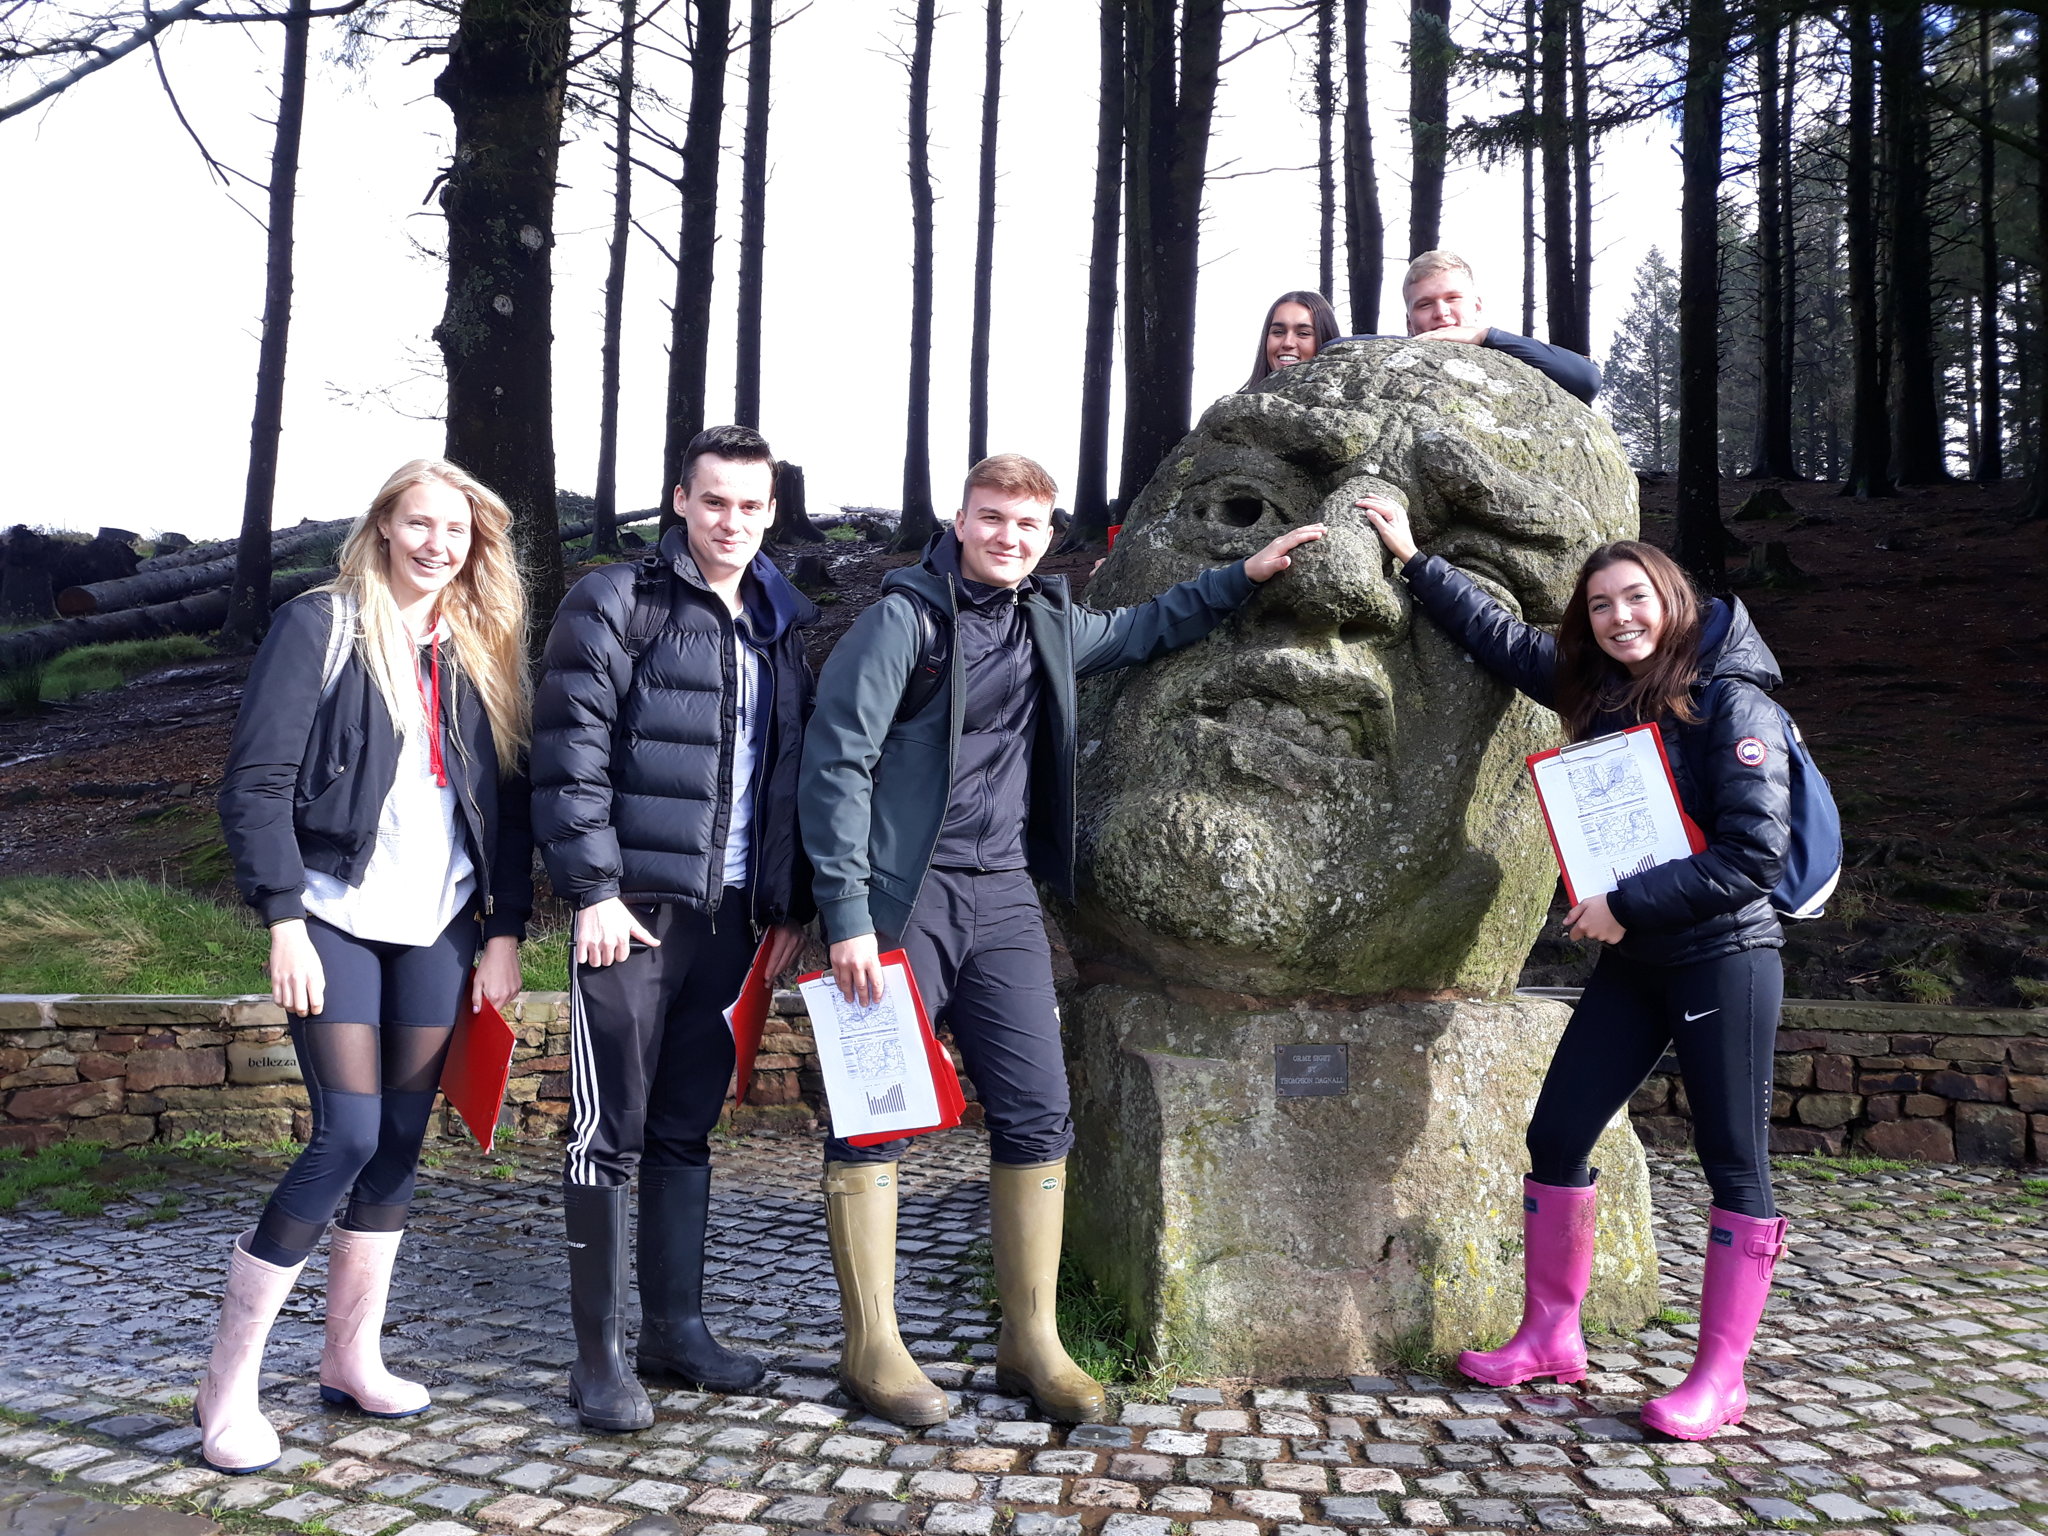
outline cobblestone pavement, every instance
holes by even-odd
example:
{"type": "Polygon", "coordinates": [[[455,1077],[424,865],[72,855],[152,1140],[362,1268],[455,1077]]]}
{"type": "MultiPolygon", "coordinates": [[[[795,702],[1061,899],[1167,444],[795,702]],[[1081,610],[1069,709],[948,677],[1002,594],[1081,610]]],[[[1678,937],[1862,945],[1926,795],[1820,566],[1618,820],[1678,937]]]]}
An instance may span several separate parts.
{"type": "Polygon", "coordinates": [[[1327,1536],[1358,1530],[1680,1531],[1753,1525],[1877,1536],[2038,1536],[2048,1524],[2048,1182],[2006,1172],[1935,1167],[1884,1173],[1792,1160],[1780,1179],[1793,1242],[1750,1374],[1753,1406],[1743,1429],[1699,1446],[1646,1437],[1636,1415],[1643,1398],[1680,1378],[1689,1353],[1707,1194],[1691,1161],[1654,1159],[1667,1320],[1634,1337],[1598,1336],[1585,1384],[1498,1392],[1405,1372],[1313,1383],[1153,1383],[1125,1398],[1113,1424],[1060,1429],[992,1390],[992,1330],[973,1247],[985,1225],[984,1145],[975,1132],[925,1139],[905,1164],[900,1297],[904,1334],[959,1405],[948,1424],[910,1434],[849,1407],[831,1379],[838,1321],[811,1141],[757,1135],[722,1148],[714,1218],[718,1330],[773,1357],[762,1396],[660,1395],[655,1427],[627,1438],[580,1433],[560,1394],[570,1338],[549,1148],[529,1146],[526,1163],[457,1157],[425,1176],[393,1306],[388,1358],[434,1385],[435,1408],[416,1420],[380,1422],[324,1409],[315,1390],[323,1291],[317,1256],[274,1333],[264,1400],[287,1445],[279,1468],[226,1480],[197,1465],[187,1407],[209,1334],[227,1239],[252,1219],[266,1188],[244,1170],[179,1175],[179,1219],[131,1230],[121,1206],[89,1219],[24,1208],[0,1217],[0,1530],[97,1530],[127,1503],[149,1532],[291,1528],[371,1536],[537,1531],[585,1536],[763,1536],[867,1528],[945,1536],[1327,1536]]]}

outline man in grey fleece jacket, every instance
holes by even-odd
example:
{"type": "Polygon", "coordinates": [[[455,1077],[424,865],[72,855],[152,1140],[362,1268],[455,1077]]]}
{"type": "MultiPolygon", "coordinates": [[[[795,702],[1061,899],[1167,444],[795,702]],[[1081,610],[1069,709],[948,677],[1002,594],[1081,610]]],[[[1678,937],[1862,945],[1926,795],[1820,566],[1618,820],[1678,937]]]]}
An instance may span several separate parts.
{"type": "MultiPolygon", "coordinates": [[[[1050,960],[1034,881],[1071,894],[1074,857],[1075,679],[1149,660],[1198,641],[1289,563],[1288,551],[1321,535],[1319,525],[1291,530],[1245,561],[1206,572],[1140,605],[1104,613],[1074,604],[1063,577],[1033,577],[1051,536],[1055,484],[1033,460],[1002,454],[970,470],[962,509],[916,565],[894,572],[827,661],[806,735],[797,796],[803,836],[836,981],[849,1001],[868,1002],[881,993],[880,948],[904,948],[930,1016],[949,1021],[983,1105],[990,1138],[992,1234],[1003,1319],[995,1363],[999,1390],[1029,1395],[1049,1418],[1080,1423],[1103,1414],[1102,1390],[1066,1356],[1053,1319],[1071,1121],[1050,960]],[[939,674],[926,697],[910,691],[914,673],[930,664],[939,674]]],[[[876,1414],[907,1424],[938,1423],[948,1404],[901,1344],[894,1313],[896,1164],[903,1142],[858,1148],[836,1138],[826,1147],[826,1210],[846,1329],[839,1379],[876,1414]]]]}

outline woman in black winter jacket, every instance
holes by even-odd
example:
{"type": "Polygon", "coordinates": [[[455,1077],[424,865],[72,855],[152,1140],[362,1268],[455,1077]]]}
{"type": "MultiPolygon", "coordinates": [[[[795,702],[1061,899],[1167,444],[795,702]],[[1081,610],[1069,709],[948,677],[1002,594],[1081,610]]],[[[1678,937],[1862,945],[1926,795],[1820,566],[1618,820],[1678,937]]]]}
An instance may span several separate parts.
{"type": "Polygon", "coordinates": [[[451,1035],[465,1001],[508,1002],[519,990],[518,948],[532,901],[526,779],[516,771],[531,730],[523,597],[505,504],[466,472],[445,461],[415,460],[391,475],[343,545],[336,581],[287,604],[276,616],[246,682],[218,807],[239,890],[269,927],[272,998],[286,1011],[311,1107],[311,1136],[253,1227],[233,1244],[221,1324],[194,1410],[206,1463],[224,1473],[252,1472],[279,1458],[278,1438],[257,1403],[262,1351],[272,1321],[344,1195],[349,1206],[331,1233],[322,1398],[379,1417],[403,1417],[428,1407],[427,1389],[386,1372],[378,1346],[390,1278],[413,1192],[416,1163],[451,1035]]]}
{"type": "Polygon", "coordinates": [[[1770,1078],[1782,994],[1781,927],[1770,900],[1789,849],[1790,768],[1781,715],[1762,691],[1780,683],[1777,666],[1737,600],[1700,601],[1679,567],[1656,548],[1632,540],[1603,546],[1586,560],[1555,637],[1526,624],[1444,559],[1419,553],[1404,508],[1370,497],[1357,502],[1395,558],[1416,602],[1489,672],[1562,715],[1572,740],[1584,740],[1653,721],[1660,729],[1684,810],[1705,835],[1705,851],[1646,870],[1577,903],[1566,916],[1569,936],[1606,945],[1554,1055],[1526,1136],[1533,1170],[1525,1185],[1525,1306],[1521,1328],[1502,1349],[1462,1354],[1459,1369],[1485,1384],[1508,1387],[1542,1375],[1575,1382],[1587,1373],[1578,1311],[1590,1278],[1595,1228],[1594,1172],[1586,1163],[1598,1137],[1669,1047],[1679,1056],[1700,1161],[1712,1190],[1698,1354],[1683,1384],[1644,1406],[1644,1423],[1675,1437],[1700,1440],[1742,1417],[1748,1401],[1742,1375],[1785,1232],[1773,1204],[1768,1165],[1770,1078]]]}

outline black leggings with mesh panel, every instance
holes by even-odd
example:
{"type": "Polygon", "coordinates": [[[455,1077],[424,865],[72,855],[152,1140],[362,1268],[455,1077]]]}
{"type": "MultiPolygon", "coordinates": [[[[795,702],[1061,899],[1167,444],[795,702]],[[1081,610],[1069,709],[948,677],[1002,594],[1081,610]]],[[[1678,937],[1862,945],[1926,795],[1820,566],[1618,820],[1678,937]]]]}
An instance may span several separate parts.
{"type": "Polygon", "coordinates": [[[464,912],[430,945],[410,946],[362,940],[312,917],[307,928],[326,975],[322,1012],[291,1020],[290,1028],[310,1102],[312,1128],[308,1143],[273,1192],[247,1248],[254,1256],[275,1265],[296,1265],[314,1249],[345,1195],[349,1203],[340,1224],[354,1231],[394,1231],[404,1227],[413,1191],[417,1161],[439,1084],[442,1065],[478,947],[479,929],[473,912],[464,912]]]}

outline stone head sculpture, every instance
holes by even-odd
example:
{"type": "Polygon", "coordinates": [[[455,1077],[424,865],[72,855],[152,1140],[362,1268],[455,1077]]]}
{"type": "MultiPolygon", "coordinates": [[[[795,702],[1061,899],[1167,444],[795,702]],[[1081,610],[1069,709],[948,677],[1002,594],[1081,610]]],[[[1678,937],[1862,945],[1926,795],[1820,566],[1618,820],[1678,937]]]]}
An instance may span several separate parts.
{"type": "Polygon", "coordinates": [[[1490,993],[1508,988],[1539,926],[1556,873],[1521,760],[1557,740],[1555,718],[1491,679],[1416,608],[1354,500],[1368,491],[1405,502],[1423,550],[1450,559],[1531,623],[1554,625],[1590,549],[1636,532],[1636,482],[1608,423],[1524,364],[1487,349],[1441,342],[1372,340],[1342,344],[1211,407],[1141,494],[1089,596],[1100,606],[1136,601],[1215,562],[1247,556],[1287,526],[1321,520],[1330,531],[1203,644],[1088,685],[1082,708],[1081,895],[1069,932],[1078,957],[1180,983],[1261,995],[1371,996],[1445,989],[1490,993]]]}

